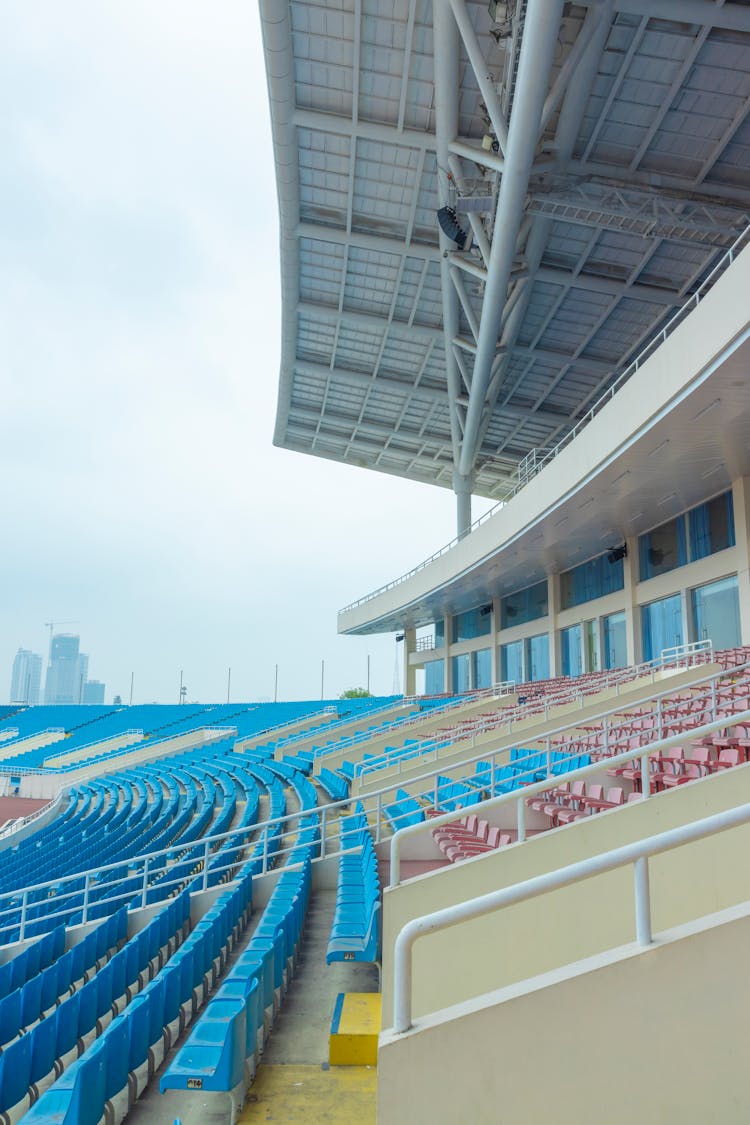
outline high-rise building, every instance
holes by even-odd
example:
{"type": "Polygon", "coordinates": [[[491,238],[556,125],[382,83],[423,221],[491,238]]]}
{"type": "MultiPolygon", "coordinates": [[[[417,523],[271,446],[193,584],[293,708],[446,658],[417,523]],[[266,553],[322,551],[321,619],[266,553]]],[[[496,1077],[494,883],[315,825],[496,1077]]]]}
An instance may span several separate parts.
{"type": "Polygon", "coordinates": [[[103,705],[105,700],[105,684],[97,680],[88,680],[83,685],[82,703],[88,705],[103,705]]]}
{"type": "Polygon", "coordinates": [[[42,656],[20,647],[13,661],[10,703],[23,703],[31,705],[38,705],[40,700],[40,694],[42,667],[42,656]]]}
{"type": "Polygon", "coordinates": [[[71,704],[83,702],[83,687],[86,683],[88,668],[88,656],[79,652],[80,640],[79,636],[70,634],[59,634],[52,637],[50,656],[45,685],[45,704],[71,704]]]}

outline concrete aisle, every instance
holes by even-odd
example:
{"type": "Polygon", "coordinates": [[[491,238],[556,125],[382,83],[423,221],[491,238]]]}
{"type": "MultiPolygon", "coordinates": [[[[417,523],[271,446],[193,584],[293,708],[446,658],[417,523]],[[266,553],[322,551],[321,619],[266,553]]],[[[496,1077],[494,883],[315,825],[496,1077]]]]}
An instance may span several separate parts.
{"type": "Polygon", "coordinates": [[[375,966],[340,962],[327,967],[325,957],[335,905],[335,892],[320,890],[313,894],[308,912],[305,936],[295,976],[264,1052],[263,1060],[240,1117],[242,1125],[268,1121],[368,1125],[375,1124],[376,1069],[367,1067],[328,1067],[328,1040],[335,1001],[339,992],[375,992],[379,986],[375,966]]]}
{"type": "MultiPolygon", "coordinates": [[[[375,1125],[376,1069],[365,1067],[328,1067],[328,1036],[337,993],[378,991],[376,967],[342,962],[327,967],[325,957],[335,905],[335,890],[314,890],[308,911],[305,933],[295,974],[264,1051],[263,1059],[239,1120],[243,1125],[266,1121],[320,1123],[355,1125],[375,1125]]],[[[127,1118],[128,1125],[171,1125],[178,1116],[183,1125],[228,1125],[229,1101],[220,1095],[206,1096],[199,1092],[169,1091],[164,1097],[158,1093],[159,1071],[141,1100],[133,1108],[127,1118]]]]}

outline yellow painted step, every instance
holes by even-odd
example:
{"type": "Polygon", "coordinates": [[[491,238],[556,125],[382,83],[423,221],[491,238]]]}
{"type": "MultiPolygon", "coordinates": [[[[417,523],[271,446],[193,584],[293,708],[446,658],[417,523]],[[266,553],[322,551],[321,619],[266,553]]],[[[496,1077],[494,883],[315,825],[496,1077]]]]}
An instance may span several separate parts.
{"type": "Polygon", "coordinates": [[[381,996],[378,992],[364,993],[339,993],[335,1004],[329,1041],[329,1059],[331,1066],[377,1066],[378,1035],[381,1029],[381,996]]]}
{"type": "Polygon", "coordinates": [[[318,1065],[282,1064],[269,1065],[261,1064],[238,1120],[238,1125],[255,1125],[259,1122],[292,1123],[300,1122],[306,1125],[376,1125],[376,1100],[377,1070],[369,1067],[324,1070],[318,1065]]]}

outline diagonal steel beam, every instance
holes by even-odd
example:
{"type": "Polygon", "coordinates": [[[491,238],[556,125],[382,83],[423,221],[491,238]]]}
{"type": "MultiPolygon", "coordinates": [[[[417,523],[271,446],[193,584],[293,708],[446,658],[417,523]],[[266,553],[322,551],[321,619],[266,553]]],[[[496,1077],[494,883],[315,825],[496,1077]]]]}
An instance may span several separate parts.
{"type": "MultiPolygon", "coordinates": [[[[462,41],[465,48],[483,100],[502,153],[505,154],[508,142],[508,128],[494,80],[490,74],[473,24],[464,0],[448,0],[462,41]]],[[[439,5],[442,0],[434,0],[439,5]]]]}
{"type": "Polygon", "coordinates": [[[495,226],[472,382],[472,394],[467,413],[465,433],[458,467],[461,474],[467,476],[472,472],[478,449],[478,439],[507,293],[519,229],[522,219],[529,177],[536,149],[544,101],[548,89],[563,7],[563,0],[528,0],[514,101],[506,152],[506,164],[500,185],[495,226]]]}

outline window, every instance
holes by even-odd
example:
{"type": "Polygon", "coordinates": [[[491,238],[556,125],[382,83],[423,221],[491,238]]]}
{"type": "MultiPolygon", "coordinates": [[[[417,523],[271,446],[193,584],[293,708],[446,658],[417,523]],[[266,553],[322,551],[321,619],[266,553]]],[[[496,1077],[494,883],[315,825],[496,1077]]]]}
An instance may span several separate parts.
{"type": "Polygon", "coordinates": [[[689,562],[693,562],[735,545],[735,534],[733,512],[733,501],[731,492],[726,492],[692,509],[685,514],[639,537],[640,577],[641,581],[666,573],[689,562]]]}
{"type": "Polygon", "coordinates": [[[491,649],[483,649],[472,654],[473,668],[473,685],[475,689],[482,689],[492,687],[492,656],[491,649]]]}
{"type": "Polygon", "coordinates": [[[524,682],[523,659],[523,641],[519,641],[501,646],[501,673],[502,681],[507,682],[512,681],[518,684],[524,682]]]}
{"type": "Polygon", "coordinates": [[[445,691],[444,678],[444,660],[440,659],[434,661],[426,662],[424,667],[425,673],[425,693],[428,695],[441,694],[445,691]]]}
{"type": "Polygon", "coordinates": [[[605,669],[612,669],[626,666],[628,662],[627,657],[626,624],[626,617],[624,612],[609,615],[603,618],[604,649],[605,669]]]}
{"type": "Polygon", "coordinates": [[[675,519],[639,537],[640,577],[642,581],[668,572],[687,563],[687,547],[684,515],[675,519]]]}
{"type": "Polygon", "coordinates": [[[470,690],[470,654],[463,654],[452,658],[452,690],[454,694],[461,694],[470,690]]]}
{"type": "Polygon", "coordinates": [[[727,492],[689,511],[690,549],[690,560],[695,561],[735,545],[732,492],[727,492]]]}
{"type": "Polygon", "coordinates": [[[526,658],[527,678],[531,681],[549,679],[549,638],[547,633],[531,637],[526,640],[526,658]]]}
{"type": "Polygon", "coordinates": [[[622,558],[610,563],[608,555],[602,555],[561,574],[560,583],[561,609],[567,609],[622,589],[624,585],[624,572],[622,558]]]}
{"type": "Polygon", "coordinates": [[[434,631],[435,647],[440,648],[444,646],[445,640],[445,623],[443,617],[439,621],[434,621],[434,631]]]}
{"type": "Polygon", "coordinates": [[[457,643],[470,640],[490,634],[492,629],[492,617],[488,607],[484,606],[453,616],[453,643],[457,643]]]}
{"type": "Polygon", "coordinates": [[[560,634],[561,647],[562,669],[563,674],[572,677],[576,677],[582,674],[583,670],[582,649],[582,626],[578,624],[562,630],[560,634]]]}
{"type": "Polygon", "coordinates": [[[737,577],[733,576],[691,590],[693,632],[696,640],[711,639],[716,650],[735,647],[741,644],[737,577]]]}
{"type": "Polygon", "coordinates": [[[599,623],[598,619],[589,620],[584,623],[585,657],[585,669],[589,672],[600,671],[600,663],[599,623]]]}
{"type": "Polygon", "coordinates": [[[501,598],[501,628],[508,628],[541,618],[548,614],[548,594],[547,583],[546,579],[541,582],[501,598]]]}
{"type": "Polygon", "coordinates": [[[664,649],[683,644],[682,613],[682,600],[680,595],[674,595],[642,606],[643,659],[647,661],[658,658],[664,649]]]}

